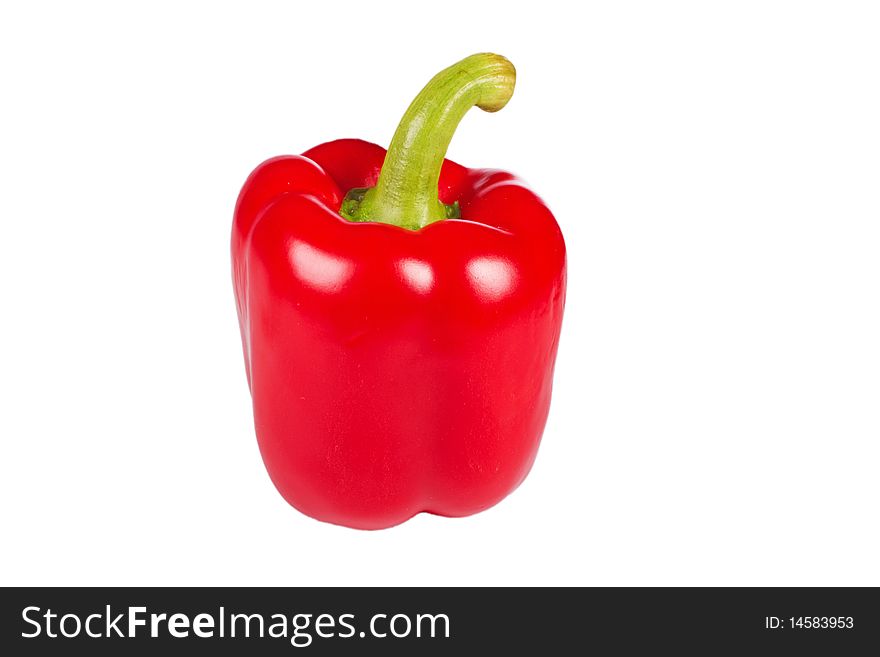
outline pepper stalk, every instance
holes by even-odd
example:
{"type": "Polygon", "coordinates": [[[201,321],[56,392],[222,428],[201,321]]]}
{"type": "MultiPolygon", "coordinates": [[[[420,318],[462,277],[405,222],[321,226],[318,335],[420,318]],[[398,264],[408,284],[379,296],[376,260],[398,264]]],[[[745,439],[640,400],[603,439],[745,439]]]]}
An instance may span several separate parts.
{"type": "Polygon", "coordinates": [[[415,98],[401,119],[387,152],[376,186],[371,188],[357,188],[348,192],[340,209],[340,215],[352,221],[371,221],[388,223],[415,231],[433,222],[458,216],[458,204],[446,205],[439,200],[438,187],[441,166],[456,128],[469,109],[475,106],[487,112],[496,112],[505,106],[512,96],[515,84],[515,69],[509,60],[497,54],[483,53],[470,56],[436,74],[415,98]]]}

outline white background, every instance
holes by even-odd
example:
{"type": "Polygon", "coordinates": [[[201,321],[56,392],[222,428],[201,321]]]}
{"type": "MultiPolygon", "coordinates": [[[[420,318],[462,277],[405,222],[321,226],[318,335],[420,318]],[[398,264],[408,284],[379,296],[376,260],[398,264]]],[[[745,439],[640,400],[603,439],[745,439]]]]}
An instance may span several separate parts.
{"type": "Polygon", "coordinates": [[[880,585],[880,294],[880,18],[875,4],[830,2],[444,3],[144,3],[139,10],[119,3],[18,3],[0,14],[0,277],[3,301],[0,328],[0,580],[1,584],[236,585],[434,584],[725,585],[880,585]],[[513,101],[500,114],[469,113],[454,138],[449,155],[465,165],[502,167],[522,174],[551,205],[568,240],[570,284],[551,415],[532,475],[509,499],[479,516],[454,520],[422,515],[390,531],[360,532],[318,523],[289,508],[269,482],[256,447],[231,288],[228,242],[234,200],[250,168],[271,155],[302,151],[325,140],[355,135],[386,145],[407,103],[435,72],[470,53],[489,50],[507,55],[519,69],[513,101]]]}

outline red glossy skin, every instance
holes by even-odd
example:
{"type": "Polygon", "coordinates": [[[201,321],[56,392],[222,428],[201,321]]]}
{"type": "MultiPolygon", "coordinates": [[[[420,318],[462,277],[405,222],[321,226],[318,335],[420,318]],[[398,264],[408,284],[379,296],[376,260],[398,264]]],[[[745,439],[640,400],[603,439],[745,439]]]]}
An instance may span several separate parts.
{"type": "Polygon", "coordinates": [[[468,169],[445,160],[439,186],[442,202],[460,201],[462,220],[441,220],[416,231],[378,222],[352,223],[337,215],[341,200],[348,189],[375,185],[386,152],[381,147],[360,140],[340,140],[318,146],[302,155],[277,157],[260,165],[245,183],[236,206],[232,239],[234,284],[260,451],[272,480],[284,498],[300,511],[323,521],[364,529],[388,528],[420,512],[463,517],[494,505],[518,486],[533,464],[547,416],[565,296],[565,247],[559,227],[544,203],[511,175],[500,171],[468,169]]]}

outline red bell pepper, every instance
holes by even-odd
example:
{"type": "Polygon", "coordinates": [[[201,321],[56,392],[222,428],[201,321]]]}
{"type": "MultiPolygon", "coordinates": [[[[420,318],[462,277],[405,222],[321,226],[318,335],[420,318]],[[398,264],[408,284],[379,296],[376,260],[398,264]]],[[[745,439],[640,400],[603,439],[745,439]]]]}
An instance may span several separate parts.
{"type": "Polygon", "coordinates": [[[511,174],[496,170],[469,169],[443,158],[456,126],[471,106],[497,112],[513,93],[515,70],[503,56],[483,54],[466,58],[434,77],[408,108],[387,151],[369,142],[345,139],[319,145],[300,156],[280,156],[262,163],[245,182],[235,209],[232,244],[234,286],[259,446],[271,479],[289,504],[317,519],[351,527],[375,529],[393,526],[420,512],[462,517],[491,507],[517,487],[532,467],[547,416],[565,296],[565,247],[558,225],[543,202],[511,174]]]}

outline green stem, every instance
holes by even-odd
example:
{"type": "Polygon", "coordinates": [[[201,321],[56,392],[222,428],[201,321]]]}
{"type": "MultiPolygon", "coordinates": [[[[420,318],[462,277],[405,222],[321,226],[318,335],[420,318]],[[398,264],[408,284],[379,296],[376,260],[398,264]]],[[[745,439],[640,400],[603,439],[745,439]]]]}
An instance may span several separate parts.
{"type": "Polygon", "coordinates": [[[339,213],[353,221],[375,221],[388,223],[415,230],[435,221],[456,216],[457,206],[447,206],[439,201],[438,184],[441,166],[455,130],[466,112],[474,106],[489,112],[499,111],[511,98],[515,82],[515,69],[507,59],[499,55],[484,53],[470,56],[437,74],[414,99],[401,120],[391,142],[376,187],[350,190],[339,213]]]}

